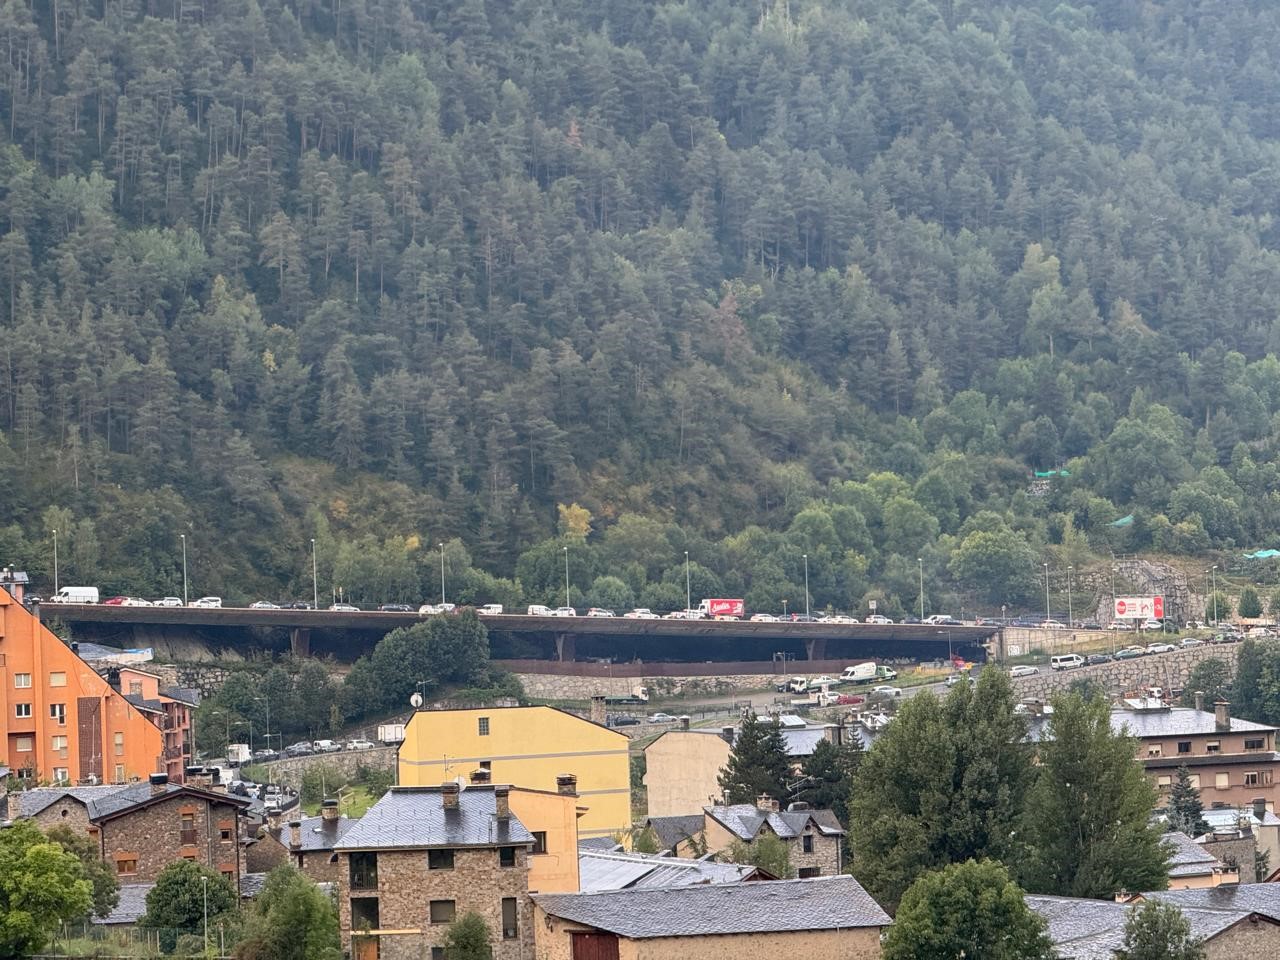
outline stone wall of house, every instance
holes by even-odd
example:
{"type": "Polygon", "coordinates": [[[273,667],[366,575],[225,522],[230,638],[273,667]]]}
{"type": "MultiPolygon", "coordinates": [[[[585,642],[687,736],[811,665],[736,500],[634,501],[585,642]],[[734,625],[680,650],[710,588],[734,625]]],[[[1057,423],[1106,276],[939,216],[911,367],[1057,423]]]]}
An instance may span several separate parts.
{"type": "Polygon", "coordinates": [[[1252,883],[1259,882],[1261,878],[1256,877],[1255,861],[1256,839],[1251,832],[1243,836],[1234,835],[1229,839],[1207,841],[1201,844],[1205,852],[1213,855],[1226,866],[1239,868],[1240,883],[1252,883]]]}
{"type": "Polygon", "coordinates": [[[1111,662],[1072,670],[1054,671],[1042,665],[1039,673],[1033,676],[1013,679],[1013,685],[1018,697],[1047,699],[1057,692],[1067,689],[1072,683],[1086,679],[1097,683],[1110,695],[1151,687],[1161,687],[1166,691],[1183,687],[1191,670],[1203,660],[1218,659],[1226,662],[1234,668],[1240,644],[1221,644],[1197,647],[1165,654],[1159,654],[1111,662]]]}
{"type": "Polygon", "coordinates": [[[224,874],[235,885],[239,871],[237,813],[233,806],[179,794],[101,823],[103,857],[110,866],[131,858],[137,861],[137,873],[120,875],[123,882],[141,883],[154,881],[166,865],[177,860],[192,859],[224,874]],[[183,812],[191,812],[195,843],[184,845],[181,828],[183,812]],[[228,834],[227,840],[221,839],[224,829],[228,834]]]}
{"type": "Polygon", "coordinates": [[[787,843],[791,865],[797,876],[806,868],[817,869],[817,876],[837,876],[841,871],[840,852],[840,838],[823,835],[814,829],[812,836],[812,853],[805,853],[803,849],[803,838],[787,839],[787,843]]]}

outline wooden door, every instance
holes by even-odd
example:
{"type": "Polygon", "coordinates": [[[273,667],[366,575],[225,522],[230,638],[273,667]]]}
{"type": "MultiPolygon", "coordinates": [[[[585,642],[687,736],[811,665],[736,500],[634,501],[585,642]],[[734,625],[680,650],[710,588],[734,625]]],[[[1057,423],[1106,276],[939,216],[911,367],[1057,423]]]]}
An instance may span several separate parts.
{"type": "Polygon", "coordinates": [[[355,960],[379,960],[379,938],[375,936],[354,936],[353,941],[355,960]]]}
{"type": "Polygon", "coordinates": [[[614,934],[591,932],[573,932],[571,936],[572,954],[572,960],[618,960],[619,954],[618,938],[614,934]]]}

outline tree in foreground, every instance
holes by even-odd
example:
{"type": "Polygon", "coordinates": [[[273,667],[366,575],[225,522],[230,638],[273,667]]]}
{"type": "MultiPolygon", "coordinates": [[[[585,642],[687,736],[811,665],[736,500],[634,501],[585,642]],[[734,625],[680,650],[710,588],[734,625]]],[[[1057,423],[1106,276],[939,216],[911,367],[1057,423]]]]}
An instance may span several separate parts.
{"type": "Polygon", "coordinates": [[[796,797],[800,800],[806,802],[816,809],[831,809],[843,825],[848,823],[850,798],[853,782],[863,756],[862,743],[856,732],[850,731],[848,742],[838,746],[825,739],[819,742],[812,753],[802,762],[802,773],[806,779],[804,787],[796,797]]]}
{"type": "Polygon", "coordinates": [[[1179,831],[1193,837],[1206,832],[1209,828],[1203,817],[1203,809],[1200,793],[1192,783],[1188,768],[1183,764],[1176,771],[1169,795],[1166,811],[1171,829],[1179,831]]]}
{"type": "Polygon", "coordinates": [[[115,874],[100,857],[98,847],[87,835],[79,833],[64,825],[59,825],[47,831],[48,838],[79,859],[92,889],[92,913],[97,916],[105,916],[117,905],[119,898],[119,883],[115,874]]]}
{"type": "Polygon", "coordinates": [[[853,873],[879,903],[892,910],[904,892],[923,872],[972,859],[1007,859],[1012,855],[1026,791],[1033,773],[1024,720],[1014,712],[1015,700],[1007,675],[995,669],[984,670],[975,686],[957,685],[943,701],[926,692],[901,705],[897,718],[865,753],[855,779],[850,807],[850,832],[861,839],[855,847],[853,873]]]}
{"type": "Polygon", "coordinates": [[[1029,795],[1022,830],[1027,846],[1022,869],[1023,884],[1032,892],[1107,900],[1120,890],[1159,890],[1167,887],[1166,852],[1162,845],[1159,826],[1150,823],[1157,796],[1136,758],[1136,740],[1112,731],[1109,706],[1104,698],[1085,699],[1075,693],[1056,698],[1046,737],[1041,740],[1035,783],[1029,795]]]}
{"type": "Polygon", "coordinates": [[[159,874],[155,885],[146,898],[147,911],[139,921],[139,927],[158,930],[161,949],[171,952],[181,934],[204,935],[205,889],[207,880],[207,913],[210,932],[219,924],[236,918],[238,903],[236,891],[220,874],[196,862],[183,860],[169,864],[159,874]]]}
{"type": "Polygon", "coordinates": [[[753,865],[779,879],[789,879],[795,876],[786,843],[774,834],[764,834],[749,844],[737,839],[729,846],[729,859],[735,863],[753,865]]]}
{"type": "Polygon", "coordinates": [[[39,952],[47,943],[60,922],[69,921],[86,916],[94,906],[92,886],[78,857],[46,837],[31,821],[20,821],[0,831],[0,957],[20,957],[39,952]]]}
{"type": "Polygon", "coordinates": [[[492,960],[492,950],[488,926],[480,915],[474,912],[468,912],[451,923],[445,935],[443,946],[445,960],[492,960]]]}
{"type": "Polygon", "coordinates": [[[341,960],[342,956],[338,917],[332,899],[290,865],[282,865],[272,871],[254,905],[244,939],[235,950],[236,960],[341,960]]]}
{"type": "Polygon", "coordinates": [[[1190,923],[1176,906],[1155,901],[1148,901],[1132,909],[1127,920],[1123,945],[1116,953],[1117,960],[1205,960],[1206,954],[1201,941],[1192,937],[1190,923]]]}
{"type": "Polygon", "coordinates": [[[1043,921],[1027,905],[1022,891],[999,862],[989,860],[967,861],[924,874],[906,890],[884,943],[883,960],[955,960],[962,957],[986,960],[1052,960],[1056,955],[1043,921]]]}
{"type": "Polygon", "coordinates": [[[761,720],[753,712],[743,718],[726,765],[719,774],[718,781],[727,804],[754,803],[760,795],[765,794],[780,800],[785,799],[789,763],[780,729],[776,722],[761,720]]]}

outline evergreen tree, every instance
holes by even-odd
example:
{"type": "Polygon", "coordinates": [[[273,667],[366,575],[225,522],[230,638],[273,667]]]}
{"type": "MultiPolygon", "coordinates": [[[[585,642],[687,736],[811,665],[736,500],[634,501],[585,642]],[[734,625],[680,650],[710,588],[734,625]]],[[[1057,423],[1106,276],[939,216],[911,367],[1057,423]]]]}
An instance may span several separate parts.
{"type": "Polygon", "coordinates": [[[1191,775],[1187,767],[1183,765],[1178,767],[1171,788],[1166,809],[1170,828],[1193,837],[1206,832],[1209,828],[1203,817],[1203,809],[1199,790],[1191,783],[1191,775]]]}
{"type": "Polygon", "coordinates": [[[489,928],[481,915],[471,911],[454,920],[445,933],[443,945],[445,960],[491,960],[493,953],[489,928]]]}
{"type": "Polygon", "coordinates": [[[831,809],[843,825],[848,824],[850,795],[863,755],[861,740],[855,731],[847,731],[847,741],[838,747],[825,739],[819,742],[812,753],[803,760],[800,771],[806,782],[795,798],[810,804],[814,809],[831,809]]]}
{"type": "Polygon", "coordinates": [[[791,770],[779,724],[775,721],[762,721],[752,712],[745,715],[738,728],[727,763],[718,776],[718,781],[723,794],[723,801],[728,804],[754,804],[763,794],[784,803],[788,798],[787,782],[791,770]]]}
{"type": "Polygon", "coordinates": [[[1123,944],[1115,955],[1118,960],[1205,960],[1206,952],[1200,941],[1192,936],[1190,923],[1175,905],[1153,900],[1134,906],[1127,919],[1123,944]]]}
{"type": "Polygon", "coordinates": [[[236,947],[235,960],[340,960],[342,955],[337,912],[331,898],[291,866],[283,865],[271,871],[261,892],[255,900],[244,940],[236,947]]]}
{"type": "Polygon", "coordinates": [[[1241,592],[1237,605],[1237,611],[1240,617],[1246,619],[1255,619],[1261,617],[1263,613],[1263,607],[1256,589],[1251,586],[1246,586],[1241,592]]]}

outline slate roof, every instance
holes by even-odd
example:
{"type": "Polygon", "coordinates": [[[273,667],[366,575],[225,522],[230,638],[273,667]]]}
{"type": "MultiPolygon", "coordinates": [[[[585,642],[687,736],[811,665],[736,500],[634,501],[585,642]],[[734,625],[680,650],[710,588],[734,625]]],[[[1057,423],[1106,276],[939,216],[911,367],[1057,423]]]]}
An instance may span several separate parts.
{"type": "Polygon", "coordinates": [[[641,854],[588,852],[579,850],[580,891],[587,892],[627,889],[672,887],[711,883],[736,883],[755,876],[760,871],[754,866],[729,863],[641,854]]]}
{"type": "Polygon", "coordinates": [[[700,814],[675,816],[649,817],[646,822],[646,826],[654,831],[662,848],[668,850],[674,850],[678,844],[699,834],[704,829],[704,816],[700,814]]]}
{"type": "Polygon", "coordinates": [[[334,849],[347,850],[513,845],[532,844],[534,838],[514,814],[500,821],[495,814],[495,798],[492,786],[472,785],[460,790],[458,811],[445,811],[441,787],[394,787],[349,828],[334,849]]]}
{"type": "Polygon", "coordinates": [[[261,892],[269,875],[267,872],[256,872],[252,873],[242,873],[240,879],[240,899],[252,899],[257,897],[261,892]]]}
{"type": "Polygon", "coordinates": [[[124,699],[137,708],[146,712],[155,713],[164,713],[164,705],[160,700],[152,699],[148,699],[139,694],[125,694],[124,699]]]}
{"type": "Polygon", "coordinates": [[[1280,883],[1257,883],[1253,884],[1226,884],[1211,888],[1153,892],[1141,894],[1143,899],[1174,903],[1182,909],[1197,908],[1255,913],[1280,924],[1280,883]]]}
{"type": "Polygon", "coordinates": [[[1184,833],[1177,831],[1165,832],[1162,839],[1164,843],[1172,848],[1169,860],[1168,875],[1172,878],[1179,878],[1212,875],[1215,870],[1221,870],[1223,863],[1184,833]]]}
{"type": "MultiPolygon", "coordinates": [[[[1125,924],[1133,905],[1106,901],[1061,897],[1025,895],[1026,904],[1046,921],[1048,935],[1054,943],[1061,960],[1113,960],[1115,951],[1123,945],[1125,924]]],[[[1250,910],[1240,910],[1183,908],[1183,914],[1190,924],[1192,936],[1208,940],[1252,915],[1250,910]]]]}
{"type": "Polygon", "coordinates": [[[173,686],[160,688],[160,695],[193,707],[199,706],[201,702],[201,692],[196,688],[173,686]]]}
{"type": "Polygon", "coordinates": [[[107,785],[68,787],[50,787],[36,788],[18,794],[19,804],[19,815],[23,817],[34,817],[51,805],[69,796],[87,807],[94,799],[106,797],[125,788],[122,784],[107,785]]]}
{"type": "Polygon", "coordinates": [[[268,830],[267,834],[290,850],[300,852],[314,852],[332,850],[337,842],[344,836],[357,821],[344,817],[327,820],[321,816],[301,818],[300,825],[300,846],[296,848],[291,845],[291,829],[287,824],[275,830],[268,830]]]}
{"type": "MultiPolygon", "coordinates": [[[[1118,732],[1121,726],[1127,726],[1132,737],[1143,738],[1222,733],[1217,729],[1215,714],[1207,711],[1198,711],[1192,708],[1174,707],[1167,709],[1148,711],[1113,710],[1111,714],[1111,726],[1118,732]]],[[[1274,731],[1275,727],[1230,717],[1230,733],[1274,731]]]]}
{"type": "Polygon", "coordinates": [[[612,837],[604,836],[580,838],[577,849],[581,852],[619,852],[623,850],[622,845],[616,842],[612,837]]]}
{"type": "Polygon", "coordinates": [[[763,810],[749,804],[704,807],[706,813],[743,840],[749,841],[757,836],[763,824],[767,822],[771,830],[781,838],[787,839],[802,836],[808,823],[812,822],[821,835],[844,835],[844,831],[834,814],[828,810],[812,810],[775,812],[763,810]]]}
{"type": "Polygon", "coordinates": [[[115,908],[105,915],[92,917],[92,923],[98,925],[133,925],[146,913],[146,896],[156,884],[152,883],[139,883],[137,884],[124,884],[119,886],[119,899],[115,908]]]}
{"type": "Polygon", "coordinates": [[[730,883],[589,893],[536,895],[532,898],[548,914],[632,939],[839,929],[888,926],[892,921],[851,875],[833,877],[748,883],[730,883]]]}
{"type": "MultiPolygon", "coordinates": [[[[829,725],[807,725],[802,718],[784,717],[780,721],[799,720],[799,726],[781,724],[780,733],[785,743],[787,755],[791,757],[802,757],[811,755],[822,740],[829,725]]],[[[688,731],[676,730],[665,731],[664,735],[671,733],[694,733],[722,737],[721,728],[692,728],[688,731]]]]}
{"type": "MultiPolygon", "coordinates": [[[[138,783],[89,786],[36,788],[19,794],[19,816],[33,817],[60,800],[69,797],[85,805],[89,820],[95,821],[118,814],[130,808],[148,803],[157,798],[152,792],[150,782],[143,781],[138,783]]],[[[236,796],[199,790],[195,788],[170,783],[166,785],[164,796],[180,792],[242,807],[248,807],[248,801],[236,796]]]]}

